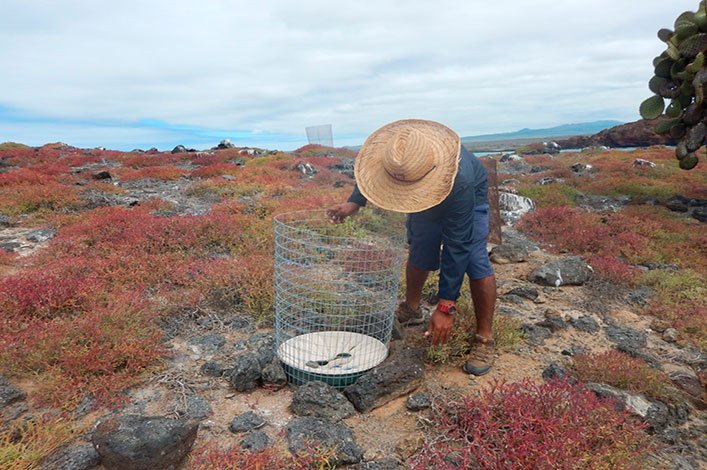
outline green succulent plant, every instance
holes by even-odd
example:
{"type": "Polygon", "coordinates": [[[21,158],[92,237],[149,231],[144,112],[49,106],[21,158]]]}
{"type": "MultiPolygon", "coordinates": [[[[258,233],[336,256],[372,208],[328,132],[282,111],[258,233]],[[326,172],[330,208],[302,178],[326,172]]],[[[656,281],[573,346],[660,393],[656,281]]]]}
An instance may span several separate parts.
{"type": "Polygon", "coordinates": [[[664,115],[669,117],[656,125],[656,132],[669,135],[677,141],[676,155],[681,169],[690,170],[696,167],[700,161],[697,152],[707,144],[707,42],[707,0],[702,0],[696,12],[688,11],[679,15],[672,30],[665,28],[658,31],[658,38],[667,44],[667,49],[653,60],[654,75],[649,82],[649,90],[655,94],[640,104],[640,113],[643,118],[652,120],[664,115]]]}

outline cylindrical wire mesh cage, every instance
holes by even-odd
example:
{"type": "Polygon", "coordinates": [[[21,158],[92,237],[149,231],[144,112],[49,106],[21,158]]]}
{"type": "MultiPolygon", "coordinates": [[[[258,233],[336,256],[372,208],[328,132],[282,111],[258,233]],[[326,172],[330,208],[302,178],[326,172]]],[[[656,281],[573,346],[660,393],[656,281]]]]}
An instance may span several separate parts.
{"type": "Polygon", "coordinates": [[[403,247],[403,231],[396,221],[387,220],[383,215],[368,211],[362,216],[348,219],[344,224],[335,225],[328,221],[324,211],[297,211],[274,217],[275,245],[275,333],[278,357],[282,362],[290,383],[298,385],[317,379],[339,388],[352,384],[362,373],[381,363],[387,356],[393,324],[400,278],[403,247]]]}

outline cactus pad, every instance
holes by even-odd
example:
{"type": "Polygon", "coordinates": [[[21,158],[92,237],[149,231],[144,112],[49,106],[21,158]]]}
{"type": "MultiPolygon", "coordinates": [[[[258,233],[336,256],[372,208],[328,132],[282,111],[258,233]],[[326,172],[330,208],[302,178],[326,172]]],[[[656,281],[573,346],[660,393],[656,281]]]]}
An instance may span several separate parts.
{"type": "Polygon", "coordinates": [[[681,42],[678,49],[682,56],[693,59],[701,52],[707,50],[707,33],[700,33],[692,36],[688,38],[681,42]]]}
{"type": "Polygon", "coordinates": [[[664,99],[658,95],[654,95],[653,97],[649,98],[642,103],[640,107],[640,113],[643,118],[648,119],[654,119],[658,117],[664,112],[665,106],[664,99]]]}
{"type": "Polygon", "coordinates": [[[707,97],[707,0],[700,0],[697,12],[686,11],[675,20],[673,30],[665,28],[658,31],[658,38],[665,43],[666,49],[658,56],[653,59],[654,75],[649,82],[649,88],[655,95],[643,102],[640,107],[641,116],[647,119],[655,119],[663,113],[671,119],[665,119],[658,122],[655,129],[657,133],[668,134],[677,141],[676,157],[680,162],[680,168],[688,170],[694,168],[699,162],[697,151],[707,144],[707,105],[704,104],[707,97]],[[666,99],[671,101],[666,108],[666,99]]]}
{"type": "Polygon", "coordinates": [[[683,138],[687,132],[687,127],[683,124],[681,123],[674,126],[669,130],[671,137],[677,140],[683,138]]]}
{"type": "Polygon", "coordinates": [[[698,158],[696,154],[691,153],[681,160],[680,159],[679,165],[681,169],[686,170],[690,170],[696,167],[698,163],[698,158]]]}

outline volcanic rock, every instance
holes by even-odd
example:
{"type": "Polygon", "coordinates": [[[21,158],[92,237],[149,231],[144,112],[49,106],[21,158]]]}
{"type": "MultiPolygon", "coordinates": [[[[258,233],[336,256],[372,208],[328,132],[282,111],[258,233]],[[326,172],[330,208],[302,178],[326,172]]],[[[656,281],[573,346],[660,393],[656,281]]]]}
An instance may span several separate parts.
{"type": "Polygon", "coordinates": [[[312,381],[298,387],[295,392],[290,406],[293,412],[299,416],[312,416],[336,422],[340,421],[355,414],[355,410],[353,406],[346,398],[343,394],[331,386],[325,383],[317,381],[312,381]]]}
{"type": "Polygon", "coordinates": [[[523,331],[525,338],[530,344],[538,346],[544,344],[544,341],[552,335],[552,331],[548,328],[532,324],[525,323],[521,325],[521,330],[523,331]]]}
{"type": "Polygon", "coordinates": [[[26,399],[26,395],[24,391],[23,391],[7,380],[4,376],[0,375],[0,409],[4,408],[12,404],[26,399]]]}
{"type": "Polygon", "coordinates": [[[261,367],[257,357],[250,353],[236,357],[232,368],[227,374],[228,381],[238,392],[248,392],[254,390],[258,387],[261,376],[261,367]]]}
{"type": "Polygon", "coordinates": [[[286,427],[288,447],[291,452],[298,452],[309,449],[312,444],[335,450],[335,459],[337,464],[352,464],[360,462],[363,456],[363,451],[356,442],[352,430],[342,423],[337,423],[313,417],[299,417],[291,420],[286,427]]]}
{"type": "Polygon", "coordinates": [[[112,179],[112,174],[111,176],[110,172],[104,170],[96,173],[92,175],[92,178],[96,180],[105,180],[112,179]]]}
{"type": "Polygon", "coordinates": [[[86,470],[94,468],[100,464],[101,457],[95,449],[93,445],[87,443],[85,444],[76,444],[65,447],[55,452],[43,460],[40,468],[43,470],[54,470],[58,469],[67,470],[86,470]]]}
{"type": "Polygon", "coordinates": [[[99,423],[92,437],[93,444],[101,458],[102,465],[108,470],[160,470],[175,469],[189,452],[197,435],[198,424],[155,416],[123,415],[109,418],[99,423]]]}
{"type": "Polygon", "coordinates": [[[32,231],[27,234],[26,238],[30,241],[39,243],[48,241],[48,240],[52,239],[56,236],[57,232],[55,229],[49,228],[41,229],[32,231]]]}
{"type": "Polygon", "coordinates": [[[592,278],[592,271],[586,263],[579,257],[570,257],[548,263],[535,270],[530,277],[532,281],[542,285],[551,286],[555,286],[559,279],[559,285],[583,285],[592,278]]]}
{"type": "Polygon", "coordinates": [[[270,444],[270,440],[268,436],[264,432],[255,430],[247,433],[241,441],[240,446],[251,451],[256,452],[266,449],[270,444]]]}
{"type": "Polygon", "coordinates": [[[252,411],[248,411],[234,418],[229,425],[229,429],[234,433],[251,431],[260,428],[266,424],[265,420],[263,418],[252,411]]]}
{"type": "Polygon", "coordinates": [[[406,401],[406,408],[411,411],[420,411],[432,407],[432,402],[429,396],[425,393],[420,392],[410,395],[406,401]]]}
{"type": "Polygon", "coordinates": [[[535,205],[531,199],[506,192],[499,192],[499,206],[502,218],[508,225],[516,222],[525,214],[535,209],[535,205]]]}
{"type": "Polygon", "coordinates": [[[647,342],[647,337],[646,333],[627,326],[623,326],[611,323],[605,327],[605,332],[609,340],[616,344],[617,348],[628,353],[639,351],[645,347],[647,342]]]}
{"type": "Polygon", "coordinates": [[[364,375],[355,383],[344,389],[344,394],[359,412],[366,412],[384,405],[392,400],[409,393],[416,389],[422,382],[424,375],[424,361],[425,353],[423,348],[400,348],[392,353],[383,363],[364,375]]]}
{"type": "Polygon", "coordinates": [[[571,319],[570,322],[574,328],[578,329],[577,330],[593,334],[593,333],[597,333],[600,329],[598,322],[592,317],[587,315],[583,315],[575,319],[571,319]]]}
{"type": "Polygon", "coordinates": [[[497,264],[504,264],[519,263],[527,261],[529,253],[526,247],[518,244],[505,243],[494,247],[490,253],[490,260],[497,264]]]}

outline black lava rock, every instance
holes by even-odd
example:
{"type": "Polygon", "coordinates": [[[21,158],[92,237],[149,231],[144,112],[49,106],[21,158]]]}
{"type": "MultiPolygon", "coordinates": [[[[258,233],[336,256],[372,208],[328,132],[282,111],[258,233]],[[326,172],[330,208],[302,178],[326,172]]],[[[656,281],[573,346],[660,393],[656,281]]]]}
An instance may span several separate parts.
{"type": "Polygon", "coordinates": [[[344,389],[344,394],[359,412],[366,412],[383,405],[414,390],[421,384],[424,377],[424,350],[420,348],[402,348],[395,351],[380,365],[364,375],[355,383],[344,389]]]}
{"type": "Polygon", "coordinates": [[[594,334],[600,330],[600,326],[596,320],[590,316],[584,315],[575,319],[571,319],[570,322],[574,328],[581,331],[594,334]]]}
{"type": "Polygon", "coordinates": [[[4,376],[0,375],[0,409],[4,408],[9,405],[26,399],[26,394],[19,388],[7,380],[4,376]]]}
{"type": "Polygon", "coordinates": [[[54,229],[49,228],[45,229],[41,229],[32,231],[27,234],[26,237],[29,241],[40,243],[41,242],[45,242],[55,237],[58,232],[54,229]]]}
{"type": "Polygon", "coordinates": [[[552,331],[549,329],[544,327],[526,323],[521,325],[521,330],[524,332],[525,338],[530,344],[535,345],[540,345],[544,344],[544,341],[552,335],[552,331]]]}
{"type": "Polygon", "coordinates": [[[264,432],[255,430],[248,432],[240,442],[241,447],[256,452],[266,449],[270,444],[270,440],[268,436],[264,432]]]}
{"type": "Polygon", "coordinates": [[[406,402],[406,406],[408,410],[413,411],[419,411],[430,408],[432,404],[430,397],[425,393],[420,392],[409,396],[406,402]]]}
{"type": "Polygon", "coordinates": [[[647,343],[647,333],[625,326],[621,326],[614,324],[608,324],[605,329],[606,334],[609,340],[613,342],[620,349],[626,351],[639,351],[645,347],[647,343]]]}
{"type": "Polygon", "coordinates": [[[226,370],[223,365],[217,362],[209,361],[201,365],[201,371],[203,375],[214,377],[221,377],[226,370]]]}
{"type": "Polygon", "coordinates": [[[568,376],[567,370],[563,367],[556,363],[552,363],[552,364],[543,370],[542,375],[543,379],[548,380],[565,380],[568,376]]]}
{"type": "Polygon", "coordinates": [[[183,415],[187,418],[198,420],[206,419],[213,411],[208,401],[199,395],[189,395],[186,399],[186,406],[183,415]]]}
{"type": "Polygon", "coordinates": [[[85,444],[76,444],[65,447],[55,452],[43,461],[40,468],[43,470],[53,470],[57,469],[68,470],[86,470],[94,468],[100,464],[101,457],[95,449],[93,445],[87,443],[85,444]]]}
{"type": "Polygon", "coordinates": [[[112,175],[107,171],[101,171],[96,173],[91,177],[96,180],[103,180],[112,179],[112,175]]]}
{"type": "Polygon", "coordinates": [[[582,285],[589,281],[592,277],[593,273],[589,266],[579,257],[570,257],[548,263],[535,270],[530,277],[532,281],[542,285],[550,286],[577,285],[582,285]]]}
{"type": "Polygon", "coordinates": [[[497,246],[492,249],[490,255],[491,261],[497,264],[504,264],[519,263],[527,261],[529,254],[527,247],[519,244],[506,243],[497,246]]]}
{"type": "Polygon", "coordinates": [[[236,357],[232,368],[228,371],[227,376],[229,382],[238,392],[248,392],[254,390],[258,387],[261,376],[261,366],[257,357],[251,354],[246,354],[236,357]]]}
{"type": "Polygon", "coordinates": [[[286,427],[288,447],[291,452],[298,452],[309,449],[311,444],[320,445],[324,448],[332,448],[335,452],[335,459],[337,464],[354,464],[360,462],[363,456],[363,451],[356,442],[352,430],[343,424],[312,417],[299,417],[291,420],[286,427]]]}
{"type": "Polygon", "coordinates": [[[190,451],[197,434],[198,423],[169,419],[164,417],[131,415],[123,415],[106,419],[97,426],[92,438],[93,445],[100,456],[102,465],[108,470],[144,470],[148,469],[163,470],[176,468],[179,464],[190,451]]]}
{"type": "Polygon", "coordinates": [[[256,414],[252,411],[248,411],[234,418],[229,425],[229,429],[234,433],[251,431],[260,428],[266,424],[265,420],[260,416],[256,414]]]}
{"type": "Polygon", "coordinates": [[[297,416],[312,416],[329,420],[335,422],[354,415],[355,411],[354,406],[346,398],[343,394],[331,386],[325,383],[317,381],[312,381],[296,388],[290,408],[297,416]]]}

